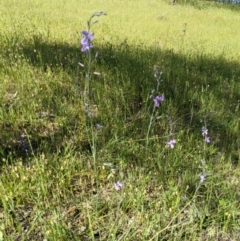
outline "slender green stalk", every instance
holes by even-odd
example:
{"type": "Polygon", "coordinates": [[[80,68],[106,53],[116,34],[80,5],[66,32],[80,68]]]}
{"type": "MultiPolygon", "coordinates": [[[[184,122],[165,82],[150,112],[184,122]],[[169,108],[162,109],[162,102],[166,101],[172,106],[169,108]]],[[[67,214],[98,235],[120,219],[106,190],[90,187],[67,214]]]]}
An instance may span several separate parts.
{"type": "Polygon", "coordinates": [[[87,51],[88,64],[87,65],[87,70],[85,78],[86,79],[85,84],[85,91],[84,95],[88,96],[87,97],[88,100],[88,98],[90,93],[89,92],[91,77],[91,50],[87,51]]]}
{"type": "MultiPolygon", "coordinates": [[[[156,107],[157,106],[153,105],[152,113],[151,114],[149,123],[147,132],[146,137],[146,147],[148,146],[149,142],[149,136],[152,125],[154,123],[154,119],[156,107]]],[[[158,71],[157,67],[155,65],[154,67],[154,73],[155,71],[154,75],[157,80],[157,84],[156,93],[158,93],[160,84],[161,75],[162,73],[158,71]]]]}
{"type": "Polygon", "coordinates": [[[152,124],[153,124],[154,120],[154,115],[156,107],[154,105],[152,113],[150,117],[149,126],[148,124],[148,129],[146,137],[146,148],[148,146],[149,142],[149,136],[152,124]]]}

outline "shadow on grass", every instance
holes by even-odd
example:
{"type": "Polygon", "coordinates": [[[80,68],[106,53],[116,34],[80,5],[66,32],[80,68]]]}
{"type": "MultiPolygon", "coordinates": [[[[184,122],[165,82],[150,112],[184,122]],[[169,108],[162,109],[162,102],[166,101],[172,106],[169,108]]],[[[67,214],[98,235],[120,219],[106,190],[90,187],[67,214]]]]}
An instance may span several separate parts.
{"type": "Polygon", "coordinates": [[[240,11],[240,3],[236,4],[237,3],[231,3],[223,2],[212,0],[199,1],[193,0],[176,0],[177,4],[186,5],[190,5],[194,7],[195,8],[200,9],[215,8],[220,8],[233,11],[240,11]]]}
{"type": "MultiPolygon", "coordinates": [[[[213,142],[220,151],[231,154],[234,162],[239,162],[238,150],[239,142],[239,120],[240,90],[239,84],[240,78],[240,63],[226,60],[223,55],[216,58],[202,54],[196,55],[186,55],[176,54],[173,50],[149,49],[129,46],[126,41],[116,46],[109,43],[98,48],[99,56],[93,67],[104,74],[96,81],[96,88],[102,91],[94,96],[97,103],[102,99],[109,99],[112,106],[111,111],[118,109],[125,109],[125,112],[120,112],[114,116],[119,119],[117,129],[124,129],[126,121],[130,118],[132,122],[125,134],[133,138],[144,137],[143,132],[149,120],[134,121],[131,117],[137,115],[150,104],[147,98],[156,85],[153,75],[153,65],[157,65],[163,73],[163,81],[160,92],[165,94],[166,104],[162,107],[166,114],[177,120],[178,129],[186,129],[193,133],[200,133],[203,121],[207,121],[213,142]],[[116,95],[120,87],[124,96],[125,103],[121,103],[116,95]]],[[[40,146],[51,146],[51,151],[56,151],[66,144],[76,128],[75,123],[79,114],[72,112],[70,116],[67,108],[73,103],[76,96],[76,87],[81,87],[84,74],[78,65],[79,61],[83,63],[85,55],[80,53],[79,48],[64,44],[46,42],[37,36],[32,43],[22,43],[19,53],[33,67],[45,72],[50,69],[57,74],[60,70],[65,73],[71,78],[67,85],[71,87],[66,91],[66,85],[59,85],[53,86],[53,97],[47,101],[55,115],[66,117],[64,123],[50,135],[41,138],[41,122],[39,122],[39,129],[33,131],[31,125],[19,127],[10,123],[8,119],[3,119],[1,127],[3,133],[16,132],[21,136],[19,129],[28,129],[28,132],[32,132],[30,140],[22,139],[19,147],[19,140],[13,140],[5,145],[7,133],[0,138],[2,149],[2,157],[6,157],[10,152],[19,157],[24,157],[21,149],[24,145],[29,148],[30,143],[37,152],[40,146]],[[56,103],[57,94],[65,94],[64,100],[67,104],[63,110],[59,110],[61,102],[56,103]]],[[[109,118],[108,127],[112,127],[110,133],[106,132],[107,137],[114,134],[114,125],[109,118]]],[[[5,59],[9,59],[9,54],[7,51],[2,53],[5,59]]],[[[13,133],[12,138],[17,137],[13,133]]]]}

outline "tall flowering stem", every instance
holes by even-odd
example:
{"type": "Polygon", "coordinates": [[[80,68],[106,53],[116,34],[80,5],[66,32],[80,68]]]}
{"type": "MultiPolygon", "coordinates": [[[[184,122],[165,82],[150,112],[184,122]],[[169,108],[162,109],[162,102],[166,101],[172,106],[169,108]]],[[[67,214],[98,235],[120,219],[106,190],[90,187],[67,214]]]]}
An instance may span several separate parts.
{"type": "MultiPolygon", "coordinates": [[[[97,150],[96,143],[96,130],[100,129],[96,127],[93,122],[94,112],[91,107],[90,98],[90,91],[91,71],[91,67],[93,62],[92,59],[91,51],[93,47],[93,46],[92,42],[94,38],[94,34],[92,33],[91,32],[91,25],[97,23],[97,20],[93,22],[92,21],[93,17],[98,17],[104,15],[106,15],[106,12],[102,11],[98,12],[96,12],[90,16],[89,20],[87,22],[87,30],[81,30],[82,38],[80,42],[81,46],[81,51],[85,53],[86,55],[87,61],[86,67],[81,63],[79,63],[80,66],[85,67],[85,83],[84,87],[83,100],[84,108],[86,115],[86,117],[90,118],[89,124],[90,123],[89,129],[87,129],[88,137],[91,144],[91,149],[93,157],[94,163],[95,165],[96,161],[96,148],[97,150]]],[[[96,53],[95,58],[96,60],[97,55],[96,53]]]]}
{"type": "MultiPolygon", "coordinates": [[[[149,136],[152,125],[154,121],[154,117],[156,109],[157,108],[160,106],[161,102],[165,101],[164,100],[164,96],[163,94],[160,96],[156,96],[153,100],[154,103],[148,127],[146,138],[146,146],[148,146],[149,142],[149,136]]],[[[158,93],[161,79],[162,72],[159,72],[158,68],[155,65],[154,68],[154,77],[156,78],[157,82],[156,93],[158,93]]],[[[152,96],[155,90],[153,90],[151,95],[150,98],[154,97],[152,96]]]]}

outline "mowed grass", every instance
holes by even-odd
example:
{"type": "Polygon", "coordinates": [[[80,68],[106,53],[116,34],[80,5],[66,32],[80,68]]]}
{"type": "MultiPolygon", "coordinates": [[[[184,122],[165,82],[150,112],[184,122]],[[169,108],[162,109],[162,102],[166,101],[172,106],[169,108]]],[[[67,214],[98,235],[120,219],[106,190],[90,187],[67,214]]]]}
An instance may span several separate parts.
{"type": "Polygon", "coordinates": [[[2,0],[0,4],[0,129],[0,240],[168,240],[240,240],[240,194],[239,189],[240,171],[239,167],[240,147],[239,109],[240,103],[240,15],[237,7],[229,7],[209,1],[197,1],[173,6],[167,1],[152,0],[110,1],[37,1],[23,1],[2,0]],[[85,71],[77,62],[86,63],[86,55],[80,51],[81,30],[87,29],[86,22],[92,13],[103,9],[109,15],[100,17],[92,29],[95,34],[93,56],[98,50],[98,57],[91,68],[102,75],[93,75],[90,84],[91,96],[89,105],[93,114],[91,118],[85,114],[83,92],[85,80],[85,71]],[[162,74],[159,93],[153,93],[154,97],[164,93],[165,99],[154,114],[154,121],[147,136],[154,101],[150,97],[152,90],[157,88],[154,76],[154,66],[158,66],[162,74]],[[205,143],[201,130],[203,126],[207,127],[212,142],[205,143]],[[174,148],[167,147],[167,142],[171,139],[177,140],[174,148]],[[120,190],[116,191],[113,184],[119,180],[123,185],[120,190]],[[96,129],[97,124],[104,125],[103,129],[96,129]],[[201,182],[201,174],[206,178],[201,182]]]}

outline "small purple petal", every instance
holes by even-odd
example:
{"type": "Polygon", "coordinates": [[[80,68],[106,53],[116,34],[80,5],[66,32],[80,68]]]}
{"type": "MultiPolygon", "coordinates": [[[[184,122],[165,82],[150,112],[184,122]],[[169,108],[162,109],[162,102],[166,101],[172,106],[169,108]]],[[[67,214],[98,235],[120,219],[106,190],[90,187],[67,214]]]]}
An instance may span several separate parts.
{"type": "Polygon", "coordinates": [[[92,34],[85,30],[84,30],[81,32],[85,39],[86,38],[89,40],[93,40],[94,36],[94,34],[92,34]]]}
{"type": "Polygon", "coordinates": [[[208,134],[208,129],[206,127],[202,127],[202,134],[203,136],[207,136],[208,134]]]}
{"type": "Polygon", "coordinates": [[[121,189],[122,187],[122,182],[121,184],[118,180],[115,184],[114,182],[115,191],[116,189],[117,191],[121,189]]]}
{"type": "Polygon", "coordinates": [[[93,48],[93,46],[90,42],[89,44],[83,45],[81,49],[82,53],[83,52],[90,50],[90,48],[93,48]]]}
{"type": "Polygon", "coordinates": [[[155,107],[159,107],[160,103],[164,101],[164,95],[160,96],[156,96],[154,100],[153,99],[155,106],[155,107]]]}
{"type": "Polygon", "coordinates": [[[205,174],[201,174],[200,177],[200,183],[203,183],[205,180],[206,175],[205,174]]]}
{"type": "Polygon", "coordinates": [[[173,139],[171,140],[166,144],[172,148],[174,148],[175,143],[176,145],[176,141],[177,140],[173,139]]]}
{"type": "Polygon", "coordinates": [[[93,49],[93,46],[91,42],[92,39],[93,41],[93,36],[94,38],[93,34],[90,33],[84,30],[80,33],[82,33],[83,37],[80,42],[81,42],[82,47],[81,50],[82,52],[89,51],[92,47],[93,49]]]}
{"type": "Polygon", "coordinates": [[[81,44],[84,45],[88,44],[89,40],[87,39],[89,38],[83,37],[83,39],[81,39],[81,44]]]}
{"type": "Polygon", "coordinates": [[[206,136],[205,139],[205,141],[206,143],[210,143],[210,137],[206,136]]]}

